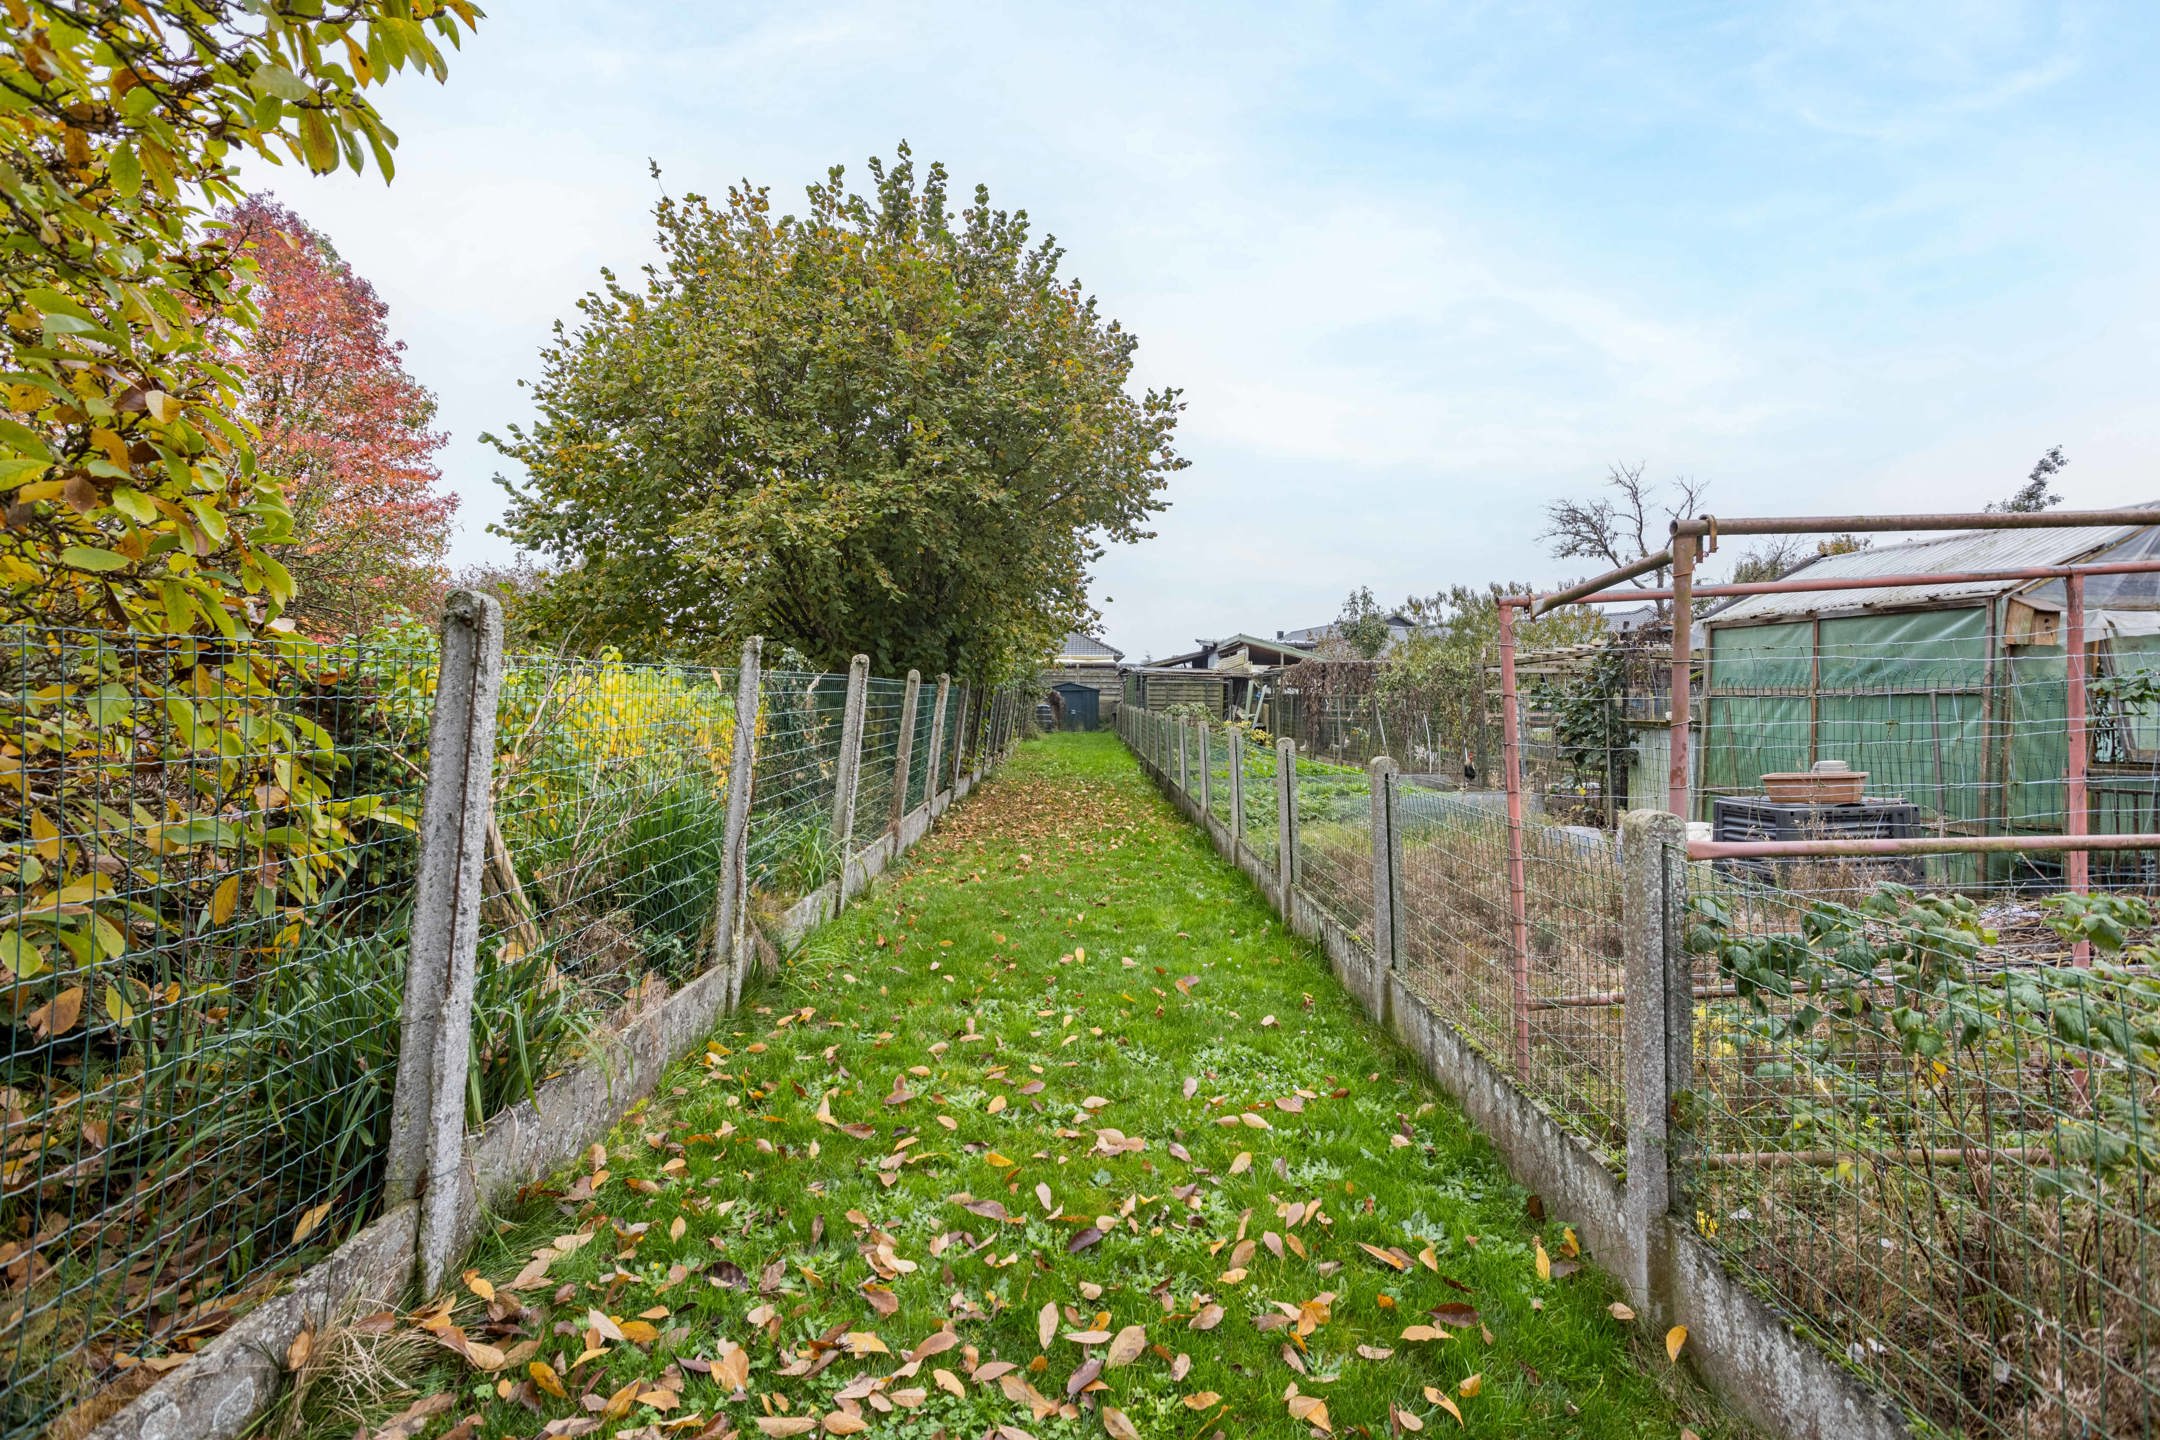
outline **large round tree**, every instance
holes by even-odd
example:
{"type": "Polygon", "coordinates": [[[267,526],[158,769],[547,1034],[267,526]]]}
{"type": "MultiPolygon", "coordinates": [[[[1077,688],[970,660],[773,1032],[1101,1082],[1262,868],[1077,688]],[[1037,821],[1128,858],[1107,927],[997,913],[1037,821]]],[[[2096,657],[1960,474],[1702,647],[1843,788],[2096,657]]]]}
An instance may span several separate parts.
{"type": "Polygon", "coordinates": [[[1088,619],[1087,570],[1106,544],[1142,539],[1168,474],[1184,464],[1173,449],[1178,392],[1128,390],[1135,340],[1059,269],[1064,252],[1050,238],[1031,244],[1026,213],[994,210],[984,189],[955,213],[941,165],[918,173],[903,144],[893,166],[871,161],[872,194],[850,193],[836,167],[800,217],[773,215],[767,190],[743,186],[718,205],[693,195],[656,206],[661,255],[637,289],[609,277],[544,353],[535,424],[494,442],[528,471],[499,530],[560,567],[540,605],[573,644],[718,657],[753,632],[835,669],[860,651],[887,675],[911,667],[988,679],[1033,665],[1067,629],[1088,619]]]}

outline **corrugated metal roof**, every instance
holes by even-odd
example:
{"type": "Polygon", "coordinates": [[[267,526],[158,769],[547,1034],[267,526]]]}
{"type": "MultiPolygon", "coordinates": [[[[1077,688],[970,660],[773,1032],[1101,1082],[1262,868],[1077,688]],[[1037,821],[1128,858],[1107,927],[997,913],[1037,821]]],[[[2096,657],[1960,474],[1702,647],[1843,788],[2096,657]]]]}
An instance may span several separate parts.
{"type": "MultiPolygon", "coordinates": [[[[2110,549],[2140,532],[2138,527],[2075,527],[1973,531],[1819,558],[1792,573],[1812,579],[2015,569],[2068,564],[2110,549]]],[[[1743,597],[1709,614],[1705,623],[1716,625],[1765,622],[1816,614],[1846,613],[1976,602],[2035,583],[2012,580],[1956,583],[1840,592],[1804,592],[1743,597]]]]}

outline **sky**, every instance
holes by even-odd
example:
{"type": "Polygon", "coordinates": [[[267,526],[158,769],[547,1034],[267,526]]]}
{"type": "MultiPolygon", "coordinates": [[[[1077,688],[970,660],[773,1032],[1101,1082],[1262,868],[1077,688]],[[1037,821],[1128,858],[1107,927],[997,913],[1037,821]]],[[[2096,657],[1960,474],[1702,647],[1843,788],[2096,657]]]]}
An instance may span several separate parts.
{"type": "Polygon", "coordinates": [[[827,169],[910,145],[1065,244],[1068,267],[1140,341],[1134,385],[1183,389],[1182,454],[1152,540],[1112,550],[1094,576],[1105,638],[1137,660],[1238,631],[1265,635],[1330,619],[1358,585],[1387,601],[1463,583],[1577,576],[1539,537],[1552,500],[1591,495],[1614,462],[1709,483],[1708,509],[1726,515],[1977,508],[2014,490],[2041,451],[2060,443],[2071,461],[2060,488],[2081,508],[2160,498],[2160,103],[2160,6],[2000,1],[1875,3],[962,4],[498,0],[441,85],[407,74],[376,93],[400,140],[396,181],[257,168],[248,175],[322,229],[387,301],[411,371],[440,395],[446,477],[462,499],[452,563],[503,560],[501,457],[479,438],[530,414],[519,380],[604,266],[631,273],[650,257],[656,195],[765,183],[786,209],[827,169]]]}

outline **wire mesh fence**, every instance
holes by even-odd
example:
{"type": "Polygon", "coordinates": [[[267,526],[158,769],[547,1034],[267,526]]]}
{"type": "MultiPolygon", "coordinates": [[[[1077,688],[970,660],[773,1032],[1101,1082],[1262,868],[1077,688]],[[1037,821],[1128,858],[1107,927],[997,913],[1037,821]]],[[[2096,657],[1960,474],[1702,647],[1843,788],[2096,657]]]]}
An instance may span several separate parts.
{"type": "MultiPolygon", "coordinates": [[[[525,1014],[533,1038],[566,1037],[577,1016],[623,1002],[645,976],[679,983],[711,962],[714,910],[723,868],[728,774],[734,739],[735,675],[707,668],[536,657],[507,664],[498,718],[500,733],[479,972],[481,992],[555,997],[555,1005],[525,1014]]],[[[483,1115],[519,1096],[490,1095],[483,1115]]]]}
{"type": "Polygon", "coordinates": [[[912,812],[923,804],[928,795],[933,767],[932,741],[937,725],[940,696],[936,686],[931,684],[920,687],[915,724],[909,751],[911,760],[907,791],[902,808],[903,813],[912,812]]]}
{"type": "Polygon", "coordinates": [[[26,1433],[135,1355],[163,1353],[207,1332],[298,1256],[364,1215],[376,1184],[397,1036],[404,922],[436,658],[424,642],[317,645],[296,641],[202,641],[12,629],[0,633],[0,662],[14,706],[4,722],[6,913],[0,924],[7,1018],[0,1078],[0,1434],[26,1433]]]}
{"type": "Polygon", "coordinates": [[[1371,786],[1368,774],[1359,768],[1300,758],[1297,762],[1295,855],[1294,870],[1298,887],[1355,936],[1369,945],[1372,940],[1373,846],[1371,786]]]}
{"type": "Polygon", "coordinates": [[[1674,860],[1686,884],[1695,992],[1692,1100],[1680,1168],[1683,1212],[1721,1255],[1842,1356],[1943,1432],[2028,1437],[2150,1435],[2160,1428],[2160,1126],[2160,995],[2150,894],[1976,896],[1917,890],[1883,879],[1881,865],[1813,862],[1767,877],[1674,860]],[[2077,941],[2099,946],[2081,965],[2077,941]]]}
{"type": "MultiPolygon", "coordinates": [[[[1662,1029],[1690,1037],[1684,1055],[1629,1051],[1628,861],[1611,833],[1526,812],[1512,830],[1505,797],[1398,779],[1391,834],[1401,853],[1390,906],[1404,985],[1618,1174],[1626,1159],[1629,1068],[1678,1087],[1671,1111],[1674,1213],[1748,1286],[1845,1364],[1886,1390],[1930,1433],[2123,1440],[2160,1430],[2160,984],[2160,895],[2140,883],[2154,852],[2120,850],[2088,894],[2064,893],[2061,850],[1953,855],[1956,864],[1923,868],[1907,856],[1691,860],[1677,843],[1635,860],[1682,914],[1687,968],[1662,1029]]],[[[1342,765],[1299,761],[1296,888],[1355,944],[1371,947],[1374,828],[1365,776],[1342,765]]],[[[1273,775],[1245,787],[1246,843],[1257,848],[1272,832],[1273,775]]],[[[1159,718],[1133,712],[1125,723],[1136,749],[1175,761],[1159,718]]]]}
{"type": "Polygon", "coordinates": [[[1227,827],[1232,819],[1231,746],[1229,731],[1210,726],[1203,732],[1208,782],[1207,790],[1210,812],[1216,823],[1227,827]]]}
{"type": "Polygon", "coordinates": [[[1277,793],[1277,757],[1273,745],[1248,740],[1242,747],[1243,790],[1243,843],[1262,864],[1272,869],[1278,865],[1279,845],[1279,827],[1277,793]]]}
{"type": "Polygon", "coordinates": [[[751,805],[747,870],[752,897],[771,908],[780,908],[838,876],[840,863],[834,813],[847,695],[847,676],[793,671],[764,671],[760,678],[760,720],[751,805]]]}
{"type": "MultiPolygon", "coordinates": [[[[0,727],[0,866],[7,888],[0,947],[0,1437],[30,1436],[132,1369],[162,1373],[382,1207],[440,645],[418,628],[367,641],[213,640],[37,630],[0,630],[0,678],[14,701],[0,727]]],[[[576,1058],[627,1002],[649,1003],[719,960],[717,906],[726,872],[730,770],[738,738],[734,670],[537,655],[505,661],[486,829],[465,1123],[477,1127],[576,1058]]],[[[743,864],[753,905],[773,910],[837,877],[834,813],[848,676],[763,671],[743,864]]],[[[866,684],[857,848],[873,843],[891,820],[904,681],[876,678],[866,684]]],[[[992,757],[1009,697],[981,696],[952,742],[972,768],[992,757]]],[[[927,801],[936,688],[926,685],[911,734],[908,811],[927,801]]],[[[948,790],[962,771],[948,759],[938,780],[948,790]]]]}
{"type": "Polygon", "coordinates": [[[863,709],[861,762],[850,842],[850,852],[860,852],[878,841],[886,833],[893,811],[893,792],[902,731],[901,721],[907,687],[905,680],[875,677],[868,681],[863,709]]]}

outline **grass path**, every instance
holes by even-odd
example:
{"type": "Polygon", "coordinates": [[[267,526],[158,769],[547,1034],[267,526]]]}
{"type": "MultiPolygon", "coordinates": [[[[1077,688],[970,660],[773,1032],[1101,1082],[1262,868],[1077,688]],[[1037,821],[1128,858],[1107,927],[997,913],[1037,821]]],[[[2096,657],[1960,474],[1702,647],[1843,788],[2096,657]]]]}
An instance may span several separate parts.
{"type": "Polygon", "coordinates": [[[1487,1436],[1710,1437],[1735,1433],[1668,1363],[1658,1340],[1612,1314],[1610,1286],[1574,1261],[1564,1216],[1545,1217],[1463,1120],[1359,1014],[1323,965],[1147,783],[1113,736],[1090,734],[1033,743],[737,1015],[590,1162],[499,1224],[452,1312],[422,1312],[435,1342],[402,1317],[386,1336],[346,1335],[303,1410],[319,1435],[375,1434],[417,1406],[427,1411],[390,1436],[665,1435],[1097,1436],[1230,1437],[1457,1432],[1487,1436]],[[350,1380],[380,1366],[411,1384],[353,1412],[350,1380]]]}

